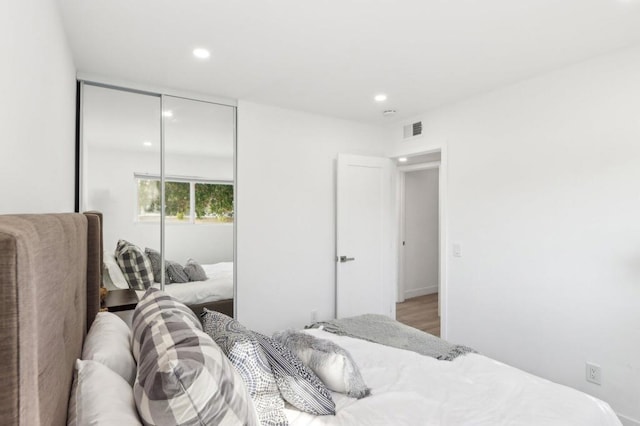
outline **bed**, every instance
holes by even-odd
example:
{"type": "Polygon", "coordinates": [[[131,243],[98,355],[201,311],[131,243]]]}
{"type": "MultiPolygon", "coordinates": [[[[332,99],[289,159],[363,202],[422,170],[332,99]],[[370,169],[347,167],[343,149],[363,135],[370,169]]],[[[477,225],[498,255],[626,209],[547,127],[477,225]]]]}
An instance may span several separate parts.
{"type": "MultiPolygon", "coordinates": [[[[143,311],[153,313],[149,304],[154,301],[165,308],[156,311],[156,318],[174,318],[173,327],[196,338],[181,339],[197,346],[198,354],[216,358],[217,369],[207,369],[207,380],[197,380],[213,390],[195,393],[205,409],[212,410],[220,404],[235,405],[233,414],[224,414],[219,424],[256,424],[259,403],[250,392],[251,386],[244,383],[246,373],[229,367],[231,358],[219,355],[230,339],[214,340],[207,337],[207,316],[221,314],[207,311],[200,319],[172,297],[154,289],[149,290],[139,305],[131,330],[121,322],[120,327],[133,334],[131,350],[138,362],[133,390],[125,384],[122,392],[115,392],[113,386],[72,387],[76,359],[83,356],[92,337],[100,341],[108,340],[108,336],[94,333],[107,313],[98,314],[101,261],[99,220],[96,216],[76,214],[0,216],[0,307],[1,327],[0,354],[6,365],[1,371],[0,424],[34,425],[65,425],[71,396],[73,408],[78,404],[78,394],[91,403],[85,409],[99,410],[101,415],[125,419],[125,410],[132,410],[130,422],[111,420],[96,424],[136,424],[153,403],[147,402],[132,408],[133,394],[140,391],[147,364],[167,357],[140,339],[137,330],[145,325],[143,311]],[[128,403],[120,406],[109,401],[111,397],[130,392],[128,403]],[[229,399],[216,392],[233,392],[229,399]]],[[[299,333],[335,343],[349,353],[371,393],[359,399],[336,392],[329,393],[335,403],[335,415],[312,415],[287,404],[283,410],[290,425],[577,425],[621,425],[607,403],[573,389],[553,383],[478,354],[468,353],[446,361],[360,339],[332,334],[323,329],[309,329],[299,333]]],[[[161,341],[176,346],[178,341],[174,337],[161,341]]],[[[202,420],[184,424],[218,424],[202,420]]],[[[174,411],[183,405],[175,403],[169,409],[174,411]]],[[[236,325],[230,328],[238,332],[242,326],[236,325]]],[[[108,367],[99,367],[113,375],[108,367]]]]}
{"type": "MultiPolygon", "coordinates": [[[[183,283],[165,284],[165,291],[192,308],[197,315],[205,308],[221,311],[233,317],[234,282],[233,275],[233,262],[220,262],[213,264],[205,264],[201,265],[209,279],[202,281],[194,281],[183,283]]],[[[104,254],[104,284],[107,289],[125,289],[130,288],[118,264],[113,253],[104,254]]],[[[139,298],[145,293],[141,290],[135,290],[139,298]]],[[[160,288],[160,284],[155,282],[154,287],[160,288]]]]}

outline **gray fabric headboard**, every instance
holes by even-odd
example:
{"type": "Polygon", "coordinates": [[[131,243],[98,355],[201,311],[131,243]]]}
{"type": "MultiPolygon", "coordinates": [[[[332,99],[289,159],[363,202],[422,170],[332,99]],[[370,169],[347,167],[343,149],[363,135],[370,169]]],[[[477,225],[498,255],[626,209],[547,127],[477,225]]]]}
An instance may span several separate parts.
{"type": "Polygon", "coordinates": [[[101,280],[101,239],[100,218],[97,214],[62,214],[20,215],[0,215],[0,356],[3,364],[0,373],[0,425],[66,425],[68,401],[75,359],[80,357],[85,335],[99,308],[99,288],[101,280]]]}

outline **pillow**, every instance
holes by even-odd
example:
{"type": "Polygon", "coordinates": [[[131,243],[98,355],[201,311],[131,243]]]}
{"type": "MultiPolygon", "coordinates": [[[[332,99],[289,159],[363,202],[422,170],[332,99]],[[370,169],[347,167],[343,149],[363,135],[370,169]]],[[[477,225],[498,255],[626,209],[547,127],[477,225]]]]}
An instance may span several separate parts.
{"type": "Polygon", "coordinates": [[[272,339],[259,333],[253,333],[267,356],[282,396],[289,403],[300,410],[315,415],[335,415],[335,405],[330,392],[313,372],[305,366],[299,358],[284,346],[272,339]]]}
{"type": "Polygon", "coordinates": [[[208,278],[202,266],[193,259],[188,259],[187,263],[184,268],[184,272],[187,276],[190,281],[204,281],[208,279],[208,278]]]}
{"type": "Polygon", "coordinates": [[[153,272],[150,261],[146,255],[136,246],[124,240],[119,240],[117,244],[115,255],[117,262],[125,277],[130,287],[135,290],[144,290],[152,285],[154,279],[153,272]]]}
{"type": "Polygon", "coordinates": [[[131,330],[121,318],[114,314],[109,312],[99,312],[91,326],[85,340],[82,353],[82,360],[91,360],[99,362],[109,368],[123,378],[131,387],[135,379],[137,368],[131,350],[131,330]]]}
{"type": "Polygon", "coordinates": [[[108,253],[104,255],[104,266],[105,272],[104,276],[105,280],[105,285],[109,290],[114,289],[128,289],[129,285],[118,264],[114,254],[108,253]]]}
{"type": "Polygon", "coordinates": [[[307,367],[311,368],[329,389],[333,391],[346,394],[351,397],[360,399],[370,394],[370,390],[366,385],[354,360],[346,350],[329,340],[317,338],[306,333],[290,330],[275,334],[274,339],[295,353],[307,367]]]}
{"type": "Polygon", "coordinates": [[[261,425],[287,425],[287,419],[284,413],[284,402],[281,396],[268,360],[252,332],[247,329],[235,320],[221,313],[209,310],[205,308],[201,316],[204,331],[209,335],[222,350],[236,369],[246,386],[255,406],[261,425]]]}
{"type": "Polygon", "coordinates": [[[209,336],[194,324],[192,316],[177,308],[179,303],[160,290],[149,289],[134,312],[133,325],[133,341],[138,343],[139,349],[133,351],[138,360],[138,373],[133,388],[134,398],[143,424],[152,425],[259,425],[254,407],[243,381],[222,351],[209,336]],[[168,305],[167,310],[162,305],[168,305]],[[167,304],[168,300],[174,305],[167,304]]]}
{"type": "Polygon", "coordinates": [[[165,260],[166,271],[168,278],[169,276],[170,283],[184,283],[189,282],[189,278],[185,272],[183,267],[178,263],[174,261],[165,260]]]}
{"type": "Polygon", "coordinates": [[[162,266],[161,253],[153,249],[145,248],[145,253],[149,259],[151,263],[154,277],[154,281],[157,283],[161,283],[161,272],[162,266]]]}
{"type": "Polygon", "coordinates": [[[131,386],[117,374],[99,362],[88,360],[76,360],[74,379],[69,402],[67,426],[76,426],[93,425],[100,426],[123,425],[141,425],[136,409],[131,386]]]}
{"type": "Polygon", "coordinates": [[[147,337],[148,329],[153,322],[160,321],[164,315],[175,314],[172,317],[174,321],[178,321],[188,322],[191,327],[202,330],[201,323],[193,311],[181,302],[161,290],[151,287],[144,294],[134,310],[132,317],[132,321],[131,350],[135,360],[139,362],[141,339],[147,337]]]}

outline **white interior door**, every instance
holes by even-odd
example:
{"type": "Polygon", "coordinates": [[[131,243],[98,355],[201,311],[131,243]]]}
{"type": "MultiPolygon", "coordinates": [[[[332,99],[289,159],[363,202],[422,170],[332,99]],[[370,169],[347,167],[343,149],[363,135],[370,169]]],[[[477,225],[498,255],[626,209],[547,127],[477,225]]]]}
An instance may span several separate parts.
{"type": "Polygon", "coordinates": [[[394,316],[395,291],[391,271],[392,258],[391,217],[391,159],[346,155],[340,154],[338,158],[337,171],[337,266],[336,315],[341,318],[367,313],[373,313],[394,316]]]}

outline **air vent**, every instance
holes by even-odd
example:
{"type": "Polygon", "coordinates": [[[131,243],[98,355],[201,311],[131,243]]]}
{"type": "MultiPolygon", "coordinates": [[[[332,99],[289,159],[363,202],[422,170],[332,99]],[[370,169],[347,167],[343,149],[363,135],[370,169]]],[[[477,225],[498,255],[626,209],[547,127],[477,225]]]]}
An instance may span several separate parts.
{"type": "Polygon", "coordinates": [[[419,121],[411,124],[408,124],[404,126],[404,139],[422,135],[422,123],[423,122],[419,121]]]}

